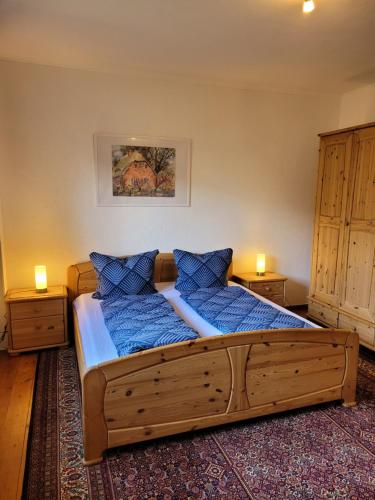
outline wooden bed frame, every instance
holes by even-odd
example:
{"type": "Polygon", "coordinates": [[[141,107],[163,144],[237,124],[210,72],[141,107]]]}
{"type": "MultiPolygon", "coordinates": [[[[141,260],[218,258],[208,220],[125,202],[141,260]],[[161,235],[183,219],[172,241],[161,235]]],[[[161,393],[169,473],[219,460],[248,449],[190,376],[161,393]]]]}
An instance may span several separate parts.
{"type": "MultiPolygon", "coordinates": [[[[140,352],[87,368],[85,361],[77,318],[73,313],[76,348],[82,388],[84,459],[86,465],[100,463],[105,450],[109,448],[279,412],[334,400],[342,400],[345,406],[355,406],[358,353],[358,334],[346,330],[328,329],[289,329],[248,332],[211,337],[173,344],[140,352]]],[[[69,267],[68,284],[71,301],[80,294],[93,291],[96,287],[96,277],[90,261],[69,267]]],[[[155,268],[155,282],[174,281],[177,273],[172,254],[158,254],[155,268]]]]}

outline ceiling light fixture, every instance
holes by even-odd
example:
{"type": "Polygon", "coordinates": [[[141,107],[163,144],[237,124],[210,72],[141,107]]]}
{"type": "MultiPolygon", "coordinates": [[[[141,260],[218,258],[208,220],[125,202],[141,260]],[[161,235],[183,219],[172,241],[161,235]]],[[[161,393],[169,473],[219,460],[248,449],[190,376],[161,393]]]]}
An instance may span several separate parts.
{"type": "Polygon", "coordinates": [[[304,0],[303,5],[303,11],[304,13],[308,13],[312,12],[315,8],[314,0],[304,0]]]}

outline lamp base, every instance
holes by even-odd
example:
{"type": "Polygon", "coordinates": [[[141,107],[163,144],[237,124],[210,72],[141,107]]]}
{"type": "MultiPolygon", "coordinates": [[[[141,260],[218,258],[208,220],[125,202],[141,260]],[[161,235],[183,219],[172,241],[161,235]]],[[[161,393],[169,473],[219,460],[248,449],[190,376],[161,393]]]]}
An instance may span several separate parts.
{"type": "Polygon", "coordinates": [[[35,290],[37,294],[38,293],[45,293],[49,290],[46,288],[42,288],[44,289],[37,289],[35,290]]]}
{"type": "Polygon", "coordinates": [[[265,276],[265,272],[256,272],[256,275],[259,276],[265,276]]]}

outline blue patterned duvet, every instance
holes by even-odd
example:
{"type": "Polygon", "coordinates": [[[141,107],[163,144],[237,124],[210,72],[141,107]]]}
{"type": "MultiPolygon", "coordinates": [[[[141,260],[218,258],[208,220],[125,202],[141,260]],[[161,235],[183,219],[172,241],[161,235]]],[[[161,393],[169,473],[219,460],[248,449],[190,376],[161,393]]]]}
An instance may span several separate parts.
{"type": "Polygon", "coordinates": [[[274,307],[265,303],[238,286],[230,286],[222,288],[203,288],[193,292],[183,292],[181,296],[200,316],[223,333],[239,332],[266,329],[295,328],[308,328],[312,326],[291,315],[286,314],[274,307]]]}
{"type": "Polygon", "coordinates": [[[125,295],[119,298],[110,298],[100,302],[106,326],[110,334],[119,356],[130,354],[138,351],[182,341],[194,339],[199,336],[174,312],[172,307],[160,293],[144,295],[125,295]]]}

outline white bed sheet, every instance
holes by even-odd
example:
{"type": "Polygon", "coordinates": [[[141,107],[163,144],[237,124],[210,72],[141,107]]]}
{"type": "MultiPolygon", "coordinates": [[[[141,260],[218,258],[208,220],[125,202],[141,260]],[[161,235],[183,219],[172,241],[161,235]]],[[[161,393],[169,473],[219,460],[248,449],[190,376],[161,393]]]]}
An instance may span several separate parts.
{"type": "MultiPolygon", "coordinates": [[[[76,298],[73,304],[77,315],[81,337],[82,347],[85,359],[86,366],[91,367],[104,362],[116,359],[118,355],[108,330],[106,327],[100,305],[100,301],[92,298],[92,293],[83,294],[76,298]]],[[[178,315],[202,337],[218,335],[224,334],[211,325],[199,315],[180,297],[180,293],[174,288],[174,283],[163,282],[155,285],[157,289],[171,304],[178,315]]],[[[300,318],[298,315],[290,311],[243,287],[248,292],[264,302],[269,304],[287,314],[300,318]]],[[[317,325],[303,318],[302,319],[312,327],[319,328],[317,325]]],[[[229,282],[230,286],[242,286],[232,282],[229,282]]]]}

